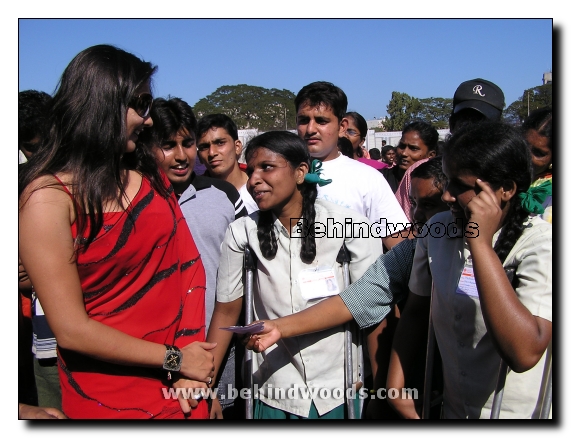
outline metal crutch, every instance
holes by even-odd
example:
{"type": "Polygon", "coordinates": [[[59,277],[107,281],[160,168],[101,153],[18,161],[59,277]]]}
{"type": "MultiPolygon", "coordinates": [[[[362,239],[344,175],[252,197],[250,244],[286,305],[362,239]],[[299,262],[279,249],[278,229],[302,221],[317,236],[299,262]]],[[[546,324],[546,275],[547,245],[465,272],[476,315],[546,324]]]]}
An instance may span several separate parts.
{"type": "MultiPolygon", "coordinates": [[[[243,266],[245,273],[245,292],[244,296],[245,306],[245,325],[250,325],[253,321],[253,286],[254,272],[256,265],[255,256],[248,245],[244,250],[244,259],[243,266]]],[[[252,350],[246,349],[245,351],[244,364],[244,386],[249,389],[250,397],[246,398],[246,419],[253,419],[253,402],[254,398],[253,387],[253,354],[252,350]]]]}
{"type": "Polygon", "coordinates": [[[546,365],[541,385],[542,393],[541,408],[539,418],[542,419],[548,419],[552,404],[552,343],[550,340],[547,350],[546,361],[546,365]]]}
{"type": "MultiPolygon", "coordinates": [[[[499,368],[497,381],[492,402],[492,406],[491,410],[490,419],[499,419],[499,417],[505,384],[506,379],[509,368],[503,359],[500,359],[500,364],[499,368]]],[[[514,289],[514,291],[517,286],[517,278],[515,275],[515,267],[508,267],[504,269],[507,277],[511,284],[514,289]]]]}
{"type": "MultiPolygon", "coordinates": [[[[544,372],[540,389],[540,407],[539,419],[547,419],[551,408],[552,400],[552,343],[550,342],[547,351],[545,363],[544,372]]],[[[496,388],[492,404],[490,419],[499,419],[504,388],[507,375],[509,368],[503,359],[501,359],[496,388]]]]}
{"type": "MultiPolygon", "coordinates": [[[[363,339],[363,333],[361,329],[357,328],[357,342],[358,364],[359,368],[358,375],[361,380],[364,381],[365,368],[364,367],[363,339]]],[[[364,405],[365,398],[359,398],[359,419],[363,419],[364,405]]]]}
{"type": "MultiPolygon", "coordinates": [[[[424,385],[422,419],[429,419],[429,415],[431,407],[431,398],[434,355],[436,345],[436,341],[432,319],[432,308],[434,292],[434,283],[432,283],[430,305],[429,321],[427,347],[424,385]]],[[[502,359],[500,366],[492,407],[491,419],[498,418],[503,396],[503,390],[507,373],[507,366],[502,359]]],[[[514,287],[515,272],[515,268],[506,268],[505,271],[508,278],[514,287]]]]}
{"type": "Polygon", "coordinates": [[[434,291],[434,283],[432,283],[431,292],[429,317],[427,346],[426,359],[423,393],[423,400],[422,419],[429,419],[431,404],[432,381],[433,373],[435,348],[436,346],[436,341],[432,319],[432,307],[434,291]]]}
{"type": "MultiPolygon", "coordinates": [[[[423,406],[422,417],[424,419],[429,419],[429,415],[431,407],[431,403],[430,396],[432,384],[433,364],[436,338],[435,338],[432,320],[432,292],[431,297],[429,321],[428,337],[426,359],[426,364],[424,382],[423,406]]],[[[509,368],[505,362],[501,359],[499,370],[491,411],[490,419],[498,419],[501,407],[506,377],[509,368]]]]}
{"type": "Polygon", "coordinates": [[[503,359],[500,359],[500,364],[497,382],[492,404],[490,419],[499,419],[499,417],[505,384],[506,379],[509,368],[503,359]]]}
{"type": "MultiPolygon", "coordinates": [[[[431,294],[428,337],[426,360],[422,419],[428,419],[431,406],[430,395],[432,383],[433,366],[434,354],[436,342],[432,320],[432,302],[434,290],[434,285],[433,283],[431,294]]],[[[541,392],[541,402],[540,419],[546,419],[548,417],[552,402],[552,343],[550,343],[547,350],[546,365],[542,381],[541,392]]],[[[503,359],[501,359],[496,386],[492,403],[490,419],[499,419],[505,384],[506,379],[509,368],[503,359]]],[[[505,268],[506,274],[515,290],[517,280],[514,268],[505,268]]]]}
{"type": "MultiPolygon", "coordinates": [[[[552,342],[550,341],[547,350],[544,372],[540,389],[540,395],[541,407],[539,419],[547,419],[551,408],[552,396],[552,375],[551,371],[552,359],[552,342]]],[[[503,359],[500,359],[500,364],[497,382],[492,404],[490,419],[499,419],[505,384],[509,368],[503,359]]],[[[518,284],[515,267],[507,267],[505,270],[507,276],[515,291],[518,284]]]]}
{"type": "MultiPolygon", "coordinates": [[[[357,383],[353,381],[353,370],[352,336],[351,323],[345,324],[345,337],[344,341],[345,351],[345,358],[346,364],[345,371],[346,395],[353,392],[353,385],[357,383]]],[[[350,279],[349,264],[351,260],[349,252],[344,243],[337,256],[336,261],[342,265],[344,288],[348,287],[351,283],[350,279]]],[[[363,368],[364,362],[361,339],[361,334],[359,329],[357,342],[358,348],[358,365],[361,374],[365,368],[363,368]]],[[[349,419],[356,419],[355,406],[353,400],[347,398],[347,411],[349,419]]],[[[364,400],[360,400],[359,405],[359,419],[362,415],[364,400]]]]}

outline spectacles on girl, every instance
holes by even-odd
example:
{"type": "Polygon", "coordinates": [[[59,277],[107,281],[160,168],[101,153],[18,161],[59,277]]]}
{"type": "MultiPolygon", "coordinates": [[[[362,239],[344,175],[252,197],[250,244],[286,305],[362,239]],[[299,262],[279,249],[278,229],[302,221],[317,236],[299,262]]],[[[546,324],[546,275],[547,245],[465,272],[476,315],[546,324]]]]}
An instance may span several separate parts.
{"type": "Polygon", "coordinates": [[[143,93],[133,97],[130,102],[129,105],[140,117],[145,118],[149,115],[153,102],[153,98],[151,94],[147,93],[143,93]]]}

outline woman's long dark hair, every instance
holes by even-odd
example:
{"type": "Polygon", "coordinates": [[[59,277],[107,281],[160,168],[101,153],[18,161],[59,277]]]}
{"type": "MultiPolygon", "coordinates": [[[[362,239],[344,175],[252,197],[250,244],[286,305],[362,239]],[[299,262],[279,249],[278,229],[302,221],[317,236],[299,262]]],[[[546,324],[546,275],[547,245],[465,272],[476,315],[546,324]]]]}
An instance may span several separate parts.
{"type": "Polygon", "coordinates": [[[522,206],[519,194],[528,190],[532,180],[532,167],[530,151],[520,131],[516,128],[497,122],[483,122],[478,124],[465,126],[453,134],[444,147],[443,160],[452,164],[459,171],[465,171],[489,183],[494,190],[501,188],[511,189],[514,182],[516,186],[516,192],[509,202],[509,208],[503,224],[503,228],[495,245],[494,250],[503,264],[505,259],[523,232],[523,224],[529,214],[522,206]]]}
{"type": "MultiPolygon", "coordinates": [[[[245,157],[248,162],[258,148],[265,148],[284,157],[293,170],[303,163],[310,165],[311,159],[306,143],[297,135],[286,131],[270,131],[253,138],[247,145],[245,157]]],[[[301,192],[302,198],[303,235],[300,256],[303,262],[310,263],[316,258],[316,247],[314,227],[315,217],[315,202],[317,195],[317,188],[315,184],[304,182],[297,186],[301,192]]],[[[273,222],[272,211],[259,211],[259,218],[257,234],[263,256],[267,259],[273,259],[277,252],[277,240],[273,222]]]]}
{"type": "Polygon", "coordinates": [[[153,156],[144,148],[137,147],[134,153],[125,153],[127,142],[126,116],[129,103],[140,87],[150,80],[157,67],[143,61],[131,54],[110,45],[97,45],[84,50],[74,57],[63,73],[54,96],[48,137],[43,145],[27,164],[25,170],[19,174],[19,195],[33,181],[40,176],[62,172],[70,174],[76,212],[78,233],[76,243],[81,243],[84,251],[95,238],[103,225],[103,205],[114,200],[124,206],[124,188],[122,169],[136,169],[149,179],[153,188],[166,198],[167,190],[161,178],[153,156]]]}

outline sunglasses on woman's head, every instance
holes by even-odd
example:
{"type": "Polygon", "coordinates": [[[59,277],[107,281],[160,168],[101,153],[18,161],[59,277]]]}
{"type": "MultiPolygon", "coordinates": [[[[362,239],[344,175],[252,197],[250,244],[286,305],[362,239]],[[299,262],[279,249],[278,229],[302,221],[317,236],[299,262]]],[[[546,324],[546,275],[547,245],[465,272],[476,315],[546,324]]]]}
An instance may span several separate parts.
{"type": "Polygon", "coordinates": [[[151,94],[147,93],[143,93],[133,97],[129,103],[129,107],[133,108],[140,117],[145,118],[149,115],[153,102],[153,98],[151,94]]]}

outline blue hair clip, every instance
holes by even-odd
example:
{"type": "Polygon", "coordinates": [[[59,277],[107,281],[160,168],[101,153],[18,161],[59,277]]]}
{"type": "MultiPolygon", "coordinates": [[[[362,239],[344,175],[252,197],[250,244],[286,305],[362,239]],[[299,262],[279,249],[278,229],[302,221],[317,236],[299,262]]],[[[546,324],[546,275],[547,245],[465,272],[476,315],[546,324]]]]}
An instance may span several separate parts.
{"type": "Polygon", "coordinates": [[[318,184],[319,186],[323,186],[331,183],[333,181],[330,179],[325,180],[320,177],[322,163],[320,160],[314,159],[311,163],[309,172],[304,176],[304,181],[311,184],[318,184]]]}

